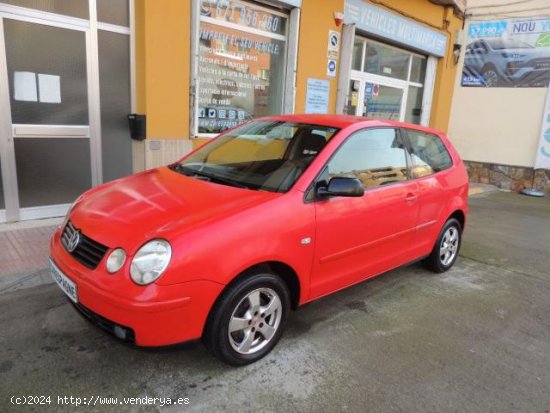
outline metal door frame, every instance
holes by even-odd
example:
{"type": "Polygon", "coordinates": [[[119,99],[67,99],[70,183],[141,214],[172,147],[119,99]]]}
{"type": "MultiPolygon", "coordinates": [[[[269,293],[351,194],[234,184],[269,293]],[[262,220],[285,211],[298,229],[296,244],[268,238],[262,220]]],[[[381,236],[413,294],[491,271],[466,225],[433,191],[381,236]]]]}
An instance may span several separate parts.
{"type": "Polygon", "coordinates": [[[356,116],[362,116],[364,105],[364,95],[366,83],[372,83],[401,90],[403,92],[402,95],[400,106],[399,118],[393,120],[404,121],[405,115],[405,107],[407,102],[408,92],[408,82],[396,79],[393,79],[373,74],[353,70],[351,71],[350,80],[353,81],[358,80],[360,83],[358,103],[356,109],[356,116]]]}
{"type": "Polygon", "coordinates": [[[89,20],[0,3],[0,107],[6,108],[0,112],[0,148],[1,174],[6,208],[0,211],[0,223],[28,219],[33,219],[64,215],[71,204],[47,205],[20,209],[15,158],[14,138],[39,137],[62,137],[90,139],[91,176],[92,187],[103,183],[102,164],[100,95],[99,68],[98,30],[113,32],[128,35],[130,44],[130,96],[132,111],[135,106],[135,91],[134,0],[129,0],[129,27],[97,22],[97,0],[88,0],[89,12],[89,20]],[[14,20],[83,32],[85,37],[87,76],[88,112],[88,125],[71,126],[65,125],[22,125],[12,124],[10,97],[3,22],[5,18],[14,20]]]}

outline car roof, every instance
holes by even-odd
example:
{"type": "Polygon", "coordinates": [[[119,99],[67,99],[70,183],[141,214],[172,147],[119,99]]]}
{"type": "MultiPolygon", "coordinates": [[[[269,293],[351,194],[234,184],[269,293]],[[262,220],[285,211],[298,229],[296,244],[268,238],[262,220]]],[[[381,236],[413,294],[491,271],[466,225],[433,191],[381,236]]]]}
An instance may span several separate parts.
{"type": "Polygon", "coordinates": [[[388,120],[357,116],[347,115],[308,114],[295,114],[293,115],[285,115],[265,117],[256,119],[257,120],[273,120],[311,124],[333,127],[343,129],[353,125],[358,125],[364,127],[394,127],[414,129],[434,134],[441,134],[442,132],[437,130],[415,124],[388,120]]]}

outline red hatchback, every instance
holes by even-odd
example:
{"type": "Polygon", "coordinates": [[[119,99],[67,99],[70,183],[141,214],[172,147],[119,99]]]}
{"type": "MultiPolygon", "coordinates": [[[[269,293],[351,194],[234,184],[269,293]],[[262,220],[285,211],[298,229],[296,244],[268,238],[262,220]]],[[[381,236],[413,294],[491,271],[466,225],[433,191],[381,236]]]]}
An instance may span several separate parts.
{"type": "Polygon", "coordinates": [[[289,311],[305,303],[400,266],[421,259],[435,272],[447,271],[457,259],[467,212],[468,181],[463,162],[443,133],[414,125],[346,116],[296,115],[262,118],[230,130],[172,165],[141,173],[91,189],[77,199],[51,241],[51,271],[58,284],[84,316],[121,339],[143,346],[162,346],[202,337],[215,354],[235,366],[250,363],[266,355],[280,339],[289,311]]]}

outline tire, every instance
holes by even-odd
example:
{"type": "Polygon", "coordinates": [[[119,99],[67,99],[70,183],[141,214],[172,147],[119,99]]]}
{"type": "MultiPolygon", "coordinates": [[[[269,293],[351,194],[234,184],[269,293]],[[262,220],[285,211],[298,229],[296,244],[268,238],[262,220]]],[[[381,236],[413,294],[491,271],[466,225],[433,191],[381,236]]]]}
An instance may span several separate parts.
{"type": "Polygon", "coordinates": [[[284,281],[277,275],[266,272],[262,272],[246,276],[229,285],[220,297],[210,312],[205,330],[204,339],[206,345],[221,360],[233,366],[241,366],[255,362],[269,353],[276,345],[283,333],[290,307],[290,294],[284,281]]]}
{"type": "Polygon", "coordinates": [[[482,68],[482,72],[481,73],[483,78],[485,82],[485,86],[488,87],[496,87],[501,86],[502,83],[496,69],[493,65],[489,65],[482,68]]]}
{"type": "Polygon", "coordinates": [[[429,269],[437,273],[442,273],[450,269],[455,263],[459,253],[462,237],[462,228],[460,223],[456,218],[451,218],[446,222],[441,231],[430,255],[424,261],[425,266],[429,269]]]}

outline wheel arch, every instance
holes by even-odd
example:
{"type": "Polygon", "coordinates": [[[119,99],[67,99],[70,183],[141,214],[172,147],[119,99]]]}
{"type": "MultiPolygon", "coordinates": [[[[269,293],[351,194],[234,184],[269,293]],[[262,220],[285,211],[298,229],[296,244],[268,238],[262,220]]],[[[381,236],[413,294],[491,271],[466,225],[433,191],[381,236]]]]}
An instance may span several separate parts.
{"type": "Polygon", "coordinates": [[[287,286],[290,294],[291,302],[291,307],[294,311],[299,306],[301,290],[301,285],[297,272],[289,265],[280,261],[267,261],[255,264],[254,264],[238,274],[237,276],[232,279],[231,284],[242,278],[258,272],[264,271],[273,273],[281,277],[287,286]]]}
{"type": "Polygon", "coordinates": [[[281,261],[272,260],[268,261],[264,261],[253,264],[242,270],[229,280],[216,299],[212,308],[213,308],[223,294],[229,287],[237,282],[241,279],[260,272],[266,272],[273,273],[281,277],[285,283],[289,291],[291,302],[291,308],[294,310],[298,308],[302,291],[302,287],[297,272],[289,265],[281,261]]]}
{"type": "Polygon", "coordinates": [[[458,220],[461,226],[461,232],[465,231],[464,230],[465,225],[466,221],[466,217],[465,213],[461,209],[457,209],[452,213],[450,214],[445,222],[446,222],[450,219],[454,218],[458,220]]]}

